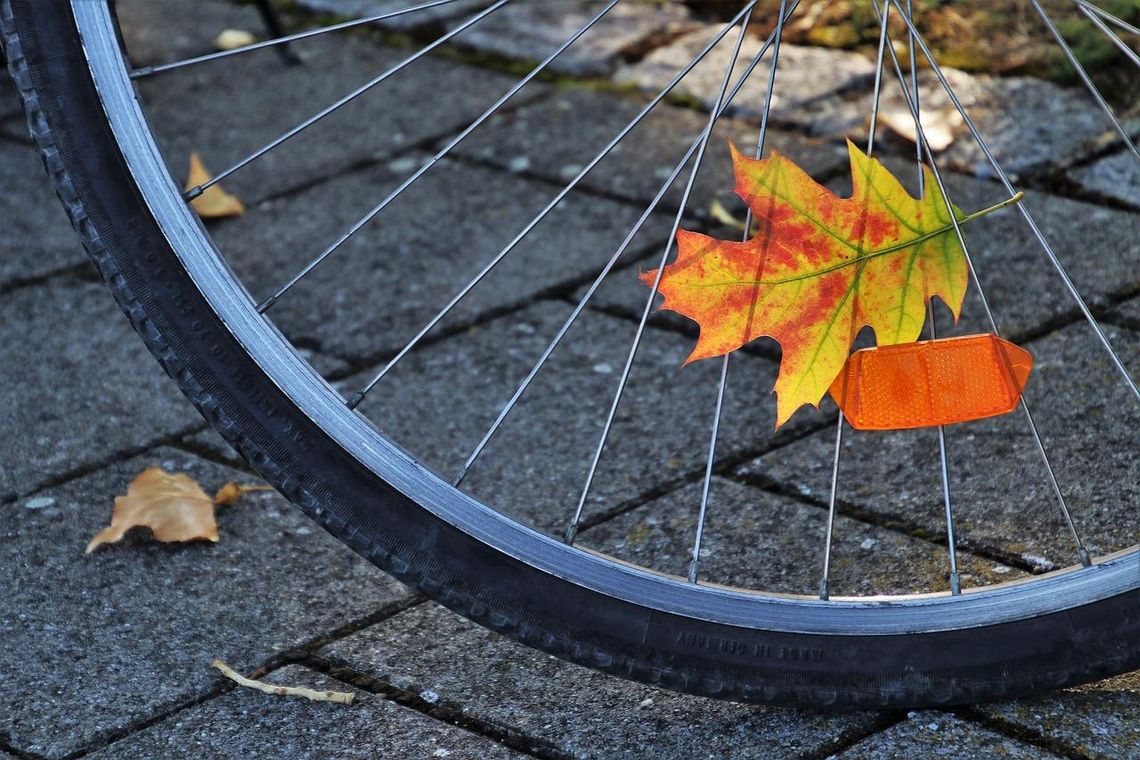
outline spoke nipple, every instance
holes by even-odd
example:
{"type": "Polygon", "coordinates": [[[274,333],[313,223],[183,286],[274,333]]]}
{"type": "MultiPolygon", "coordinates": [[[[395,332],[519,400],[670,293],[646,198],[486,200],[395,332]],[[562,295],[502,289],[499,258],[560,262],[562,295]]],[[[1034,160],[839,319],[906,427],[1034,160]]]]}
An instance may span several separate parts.
{"type": "Polygon", "coordinates": [[[201,196],[205,189],[201,186],[197,186],[188,190],[183,193],[183,198],[185,202],[190,202],[201,196]]]}
{"type": "Polygon", "coordinates": [[[699,561],[697,558],[693,558],[689,563],[688,576],[689,583],[697,583],[698,575],[698,569],[699,561]]]}
{"type": "Polygon", "coordinates": [[[961,585],[959,573],[953,571],[950,575],[950,579],[951,595],[959,595],[961,592],[961,585]]]}
{"type": "Polygon", "coordinates": [[[1083,545],[1078,547],[1078,554],[1081,561],[1083,567],[1090,567],[1092,563],[1091,564],[1091,559],[1087,551],[1083,545]]]}
{"type": "Polygon", "coordinates": [[[467,473],[468,469],[466,465],[464,465],[456,472],[451,481],[451,485],[454,487],[458,487],[464,479],[467,473]]]}
{"type": "Polygon", "coordinates": [[[347,403],[347,407],[354,410],[363,400],[366,394],[362,391],[357,391],[351,398],[347,403]]]}
{"type": "Polygon", "coordinates": [[[571,523],[566,529],[563,540],[568,545],[573,545],[577,533],[578,527],[576,523],[571,523]]]}
{"type": "Polygon", "coordinates": [[[129,79],[136,79],[148,76],[154,72],[154,66],[145,66],[132,70],[129,75],[129,79]]]}
{"type": "Polygon", "coordinates": [[[823,601],[829,601],[829,584],[828,579],[824,578],[820,580],[819,593],[819,599],[823,601]]]}
{"type": "Polygon", "coordinates": [[[256,307],[259,314],[263,314],[265,313],[276,304],[280,297],[280,294],[275,294],[264,301],[256,307]]]}

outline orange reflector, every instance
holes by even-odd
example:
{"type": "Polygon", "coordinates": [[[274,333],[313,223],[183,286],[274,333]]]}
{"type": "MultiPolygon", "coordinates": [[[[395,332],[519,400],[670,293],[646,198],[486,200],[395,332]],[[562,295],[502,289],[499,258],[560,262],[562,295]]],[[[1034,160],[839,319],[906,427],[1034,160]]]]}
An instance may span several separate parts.
{"type": "Polygon", "coordinates": [[[830,388],[830,393],[853,428],[863,430],[891,430],[952,424],[1004,414],[1016,408],[1033,365],[1033,358],[1027,351],[992,334],[983,334],[869,348],[853,353],[830,388]]]}

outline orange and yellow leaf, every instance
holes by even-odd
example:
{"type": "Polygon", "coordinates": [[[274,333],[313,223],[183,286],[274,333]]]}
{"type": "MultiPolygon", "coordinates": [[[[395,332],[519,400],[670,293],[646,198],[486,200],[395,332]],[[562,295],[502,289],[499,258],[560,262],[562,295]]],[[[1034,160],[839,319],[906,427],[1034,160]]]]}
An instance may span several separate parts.
{"type": "MultiPolygon", "coordinates": [[[[662,306],[699,322],[701,334],[687,362],[726,354],[764,335],[780,343],[783,355],[776,384],[778,427],[803,404],[817,405],[843,367],[855,337],[864,326],[871,326],[880,345],[911,342],[918,338],[924,325],[926,300],[937,295],[958,318],[968,284],[968,264],[951,220],[948,205],[930,171],[924,167],[926,192],[921,199],[914,199],[883,165],[848,142],[854,190],[850,198],[840,198],[813,180],[791,160],[775,152],[765,160],[752,159],[731,147],[737,183],[736,191],[752,210],[759,232],[745,243],[730,242],[683,230],[678,231],[676,260],[664,268],[659,289],[664,298],[662,306]]],[[[971,216],[954,209],[960,224],[1015,201],[1017,197],[971,216]]],[[[657,271],[644,272],[642,280],[652,287],[657,271]]]]}

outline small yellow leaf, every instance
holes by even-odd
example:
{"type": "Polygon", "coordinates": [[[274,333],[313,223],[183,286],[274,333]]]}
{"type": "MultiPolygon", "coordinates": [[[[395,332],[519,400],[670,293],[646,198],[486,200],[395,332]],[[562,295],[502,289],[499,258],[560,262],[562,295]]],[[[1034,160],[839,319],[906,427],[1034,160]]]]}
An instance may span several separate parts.
{"type": "Polygon", "coordinates": [[[745,224],[744,220],[736,218],[718,199],[714,198],[709,205],[709,212],[711,217],[717,222],[722,225],[742,231],[744,231],[745,224]]]}
{"type": "Polygon", "coordinates": [[[253,34],[245,30],[231,29],[224,29],[215,39],[214,44],[217,49],[221,51],[227,51],[245,47],[254,43],[256,39],[253,34]]]}
{"type": "MultiPolygon", "coordinates": [[[[201,218],[206,219],[231,217],[243,214],[246,210],[240,199],[224,190],[220,183],[211,186],[191,201],[191,205],[201,218]]],[[[196,152],[191,154],[190,161],[189,176],[184,190],[189,191],[211,180],[212,176],[201,161],[200,156],[196,152]]]]}

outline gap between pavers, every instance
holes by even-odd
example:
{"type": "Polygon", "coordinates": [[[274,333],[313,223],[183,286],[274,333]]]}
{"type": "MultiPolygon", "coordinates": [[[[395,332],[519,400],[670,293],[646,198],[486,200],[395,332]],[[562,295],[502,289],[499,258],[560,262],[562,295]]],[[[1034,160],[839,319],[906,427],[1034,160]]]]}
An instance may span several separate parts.
{"type": "Polygon", "coordinates": [[[525,756],[484,737],[401,706],[379,695],[370,694],[299,665],[288,665],[265,676],[263,680],[273,684],[355,693],[353,705],[317,703],[297,698],[280,698],[238,687],[203,704],[193,706],[91,754],[90,758],[140,757],[187,758],[228,757],[447,758],[458,760],[481,760],[485,758],[520,758],[525,756]]]}
{"type": "MultiPolygon", "coordinates": [[[[495,118],[486,132],[476,134],[456,150],[462,156],[489,162],[513,172],[541,176],[562,187],[598,155],[648,104],[649,99],[566,86],[539,102],[495,118]]],[[[648,206],[676,165],[707,126],[709,116],[694,110],[659,103],[578,185],[648,206]]],[[[735,202],[733,174],[727,144],[730,139],[745,153],[754,153],[759,131],[756,125],[741,119],[723,118],[718,120],[687,206],[689,219],[707,219],[713,199],[730,206],[735,202]]],[[[846,166],[846,155],[840,145],[772,128],[767,135],[766,147],[788,155],[812,175],[824,179],[846,166]]],[[[672,215],[679,204],[694,161],[690,160],[664,197],[660,208],[672,215]]],[[[758,98],[754,88],[745,88],[737,98],[741,100],[758,98]]]]}
{"type": "MultiPolygon", "coordinates": [[[[636,329],[631,322],[585,310],[464,481],[464,489],[503,512],[546,531],[560,534],[573,512],[636,329]]],[[[359,411],[445,480],[463,463],[572,310],[561,301],[544,301],[407,356],[362,404],[359,411]]],[[[646,332],[583,516],[587,521],[703,466],[715,400],[717,367],[708,362],[683,368],[688,339],[653,328],[646,332]]],[[[729,389],[720,446],[722,456],[743,456],[783,444],[826,418],[823,413],[808,415],[774,435],[774,407],[769,396],[775,365],[761,358],[745,357],[735,364],[738,382],[729,389]]],[[[361,385],[371,371],[340,384],[344,393],[361,385]]]]}
{"type": "MultiPolygon", "coordinates": [[[[223,62],[202,64],[145,78],[138,83],[145,110],[174,178],[185,179],[190,152],[197,151],[211,172],[223,171],[407,58],[411,51],[383,46],[357,35],[323,35],[294,45],[305,61],[289,67],[270,51],[256,52],[223,62]]],[[[427,55],[227,178],[225,186],[252,205],[295,188],[315,185],[360,166],[384,162],[399,152],[462,130],[515,83],[515,77],[427,55]]],[[[534,81],[507,103],[508,108],[520,107],[546,92],[547,86],[534,81]]],[[[359,198],[371,198],[374,193],[362,193],[359,198]]]]}
{"type": "Polygon", "coordinates": [[[984,716],[1004,730],[1012,729],[1043,737],[1048,742],[1073,749],[1079,753],[1094,757],[1129,757],[1140,745],[1140,673],[1134,672],[1111,679],[1036,698],[1004,703],[980,705],[972,709],[972,713],[984,716]]]}
{"type": "MultiPolygon", "coordinates": [[[[293,289],[267,314],[290,339],[321,347],[324,353],[359,361],[394,352],[408,340],[503,249],[557,193],[544,183],[454,161],[444,160],[293,289]]],[[[231,266],[257,299],[267,297],[416,168],[427,157],[418,153],[257,208],[244,218],[212,226],[211,231],[231,266]]],[[[627,204],[591,196],[572,196],[563,200],[446,318],[441,329],[469,323],[482,315],[517,307],[557,287],[572,286],[602,267],[622,241],[623,222],[636,218],[640,211],[627,204]]],[[[663,215],[653,216],[622,261],[631,261],[650,243],[663,239],[669,228],[663,215]]]]}
{"type": "Polygon", "coordinates": [[[835,755],[836,760],[884,760],[888,758],[911,758],[940,756],[982,758],[999,757],[1014,760],[1060,760],[1060,757],[1041,748],[995,732],[947,713],[935,711],[909,712],[907,720],[869,737],[835,755]]]}
{"type": "Polygon", "coordinates": [[[7,505],[0,547],[6,572],[0,576],[0,598],[8,600],[0,612],[0,681],[7,686],[0,700],[0,730],[15,749],[57,758],[116,737],[144,721],[212,692],[220,682],[208,663],[218,656],[240,671],[249,671],[288,651],[412,597],[413,593],[338,543],[274,493],[248,494],[237,505],[219,509],[220,542],[162,545],[133,536],[84,556],[83,549],[92,535],[109,522],[113,500],[139,472],[151,464],[190,474],[211,492],[229,480],[257,482],[250,476],[174,449],[158,449],[44,492],[33,499],[7,505]]]}
{"type": "MultiPolygon", "coordinates": [[[[700,555],[700,576],[702,581],[781,593],[812,595],[818,593],[827,520],[827,510],[716,476],[712,481],[700,555]]],[[[834,597],[949,591],[946,547],[877,525],[860,522],[841,515],[836,517],[829,580],[834,597]]],[[[583,532],[578,543],[643,567],[683,577],[687,573],[695,536],[702,485],[696,482],[583,532]]],[[[1021,572],[993,573],[993,562],[960,551],[959,568],[967,584],[996,583],[1024,576],[1021,572]]]]}
{"type": "Polygon", "coordinates": [[[0,344],[0,384],[9,391],[7,402],[0,411],[0,428],[7,431],[0,446],[0,495],[25,495],[47,484],[108,460],[118,452],[136,451],[176,435],[199,429],[202,423],[175,386],[160,370],[103,286],[66,276],[0,296],[0,323],[6,333],[0,344]]]}
{"type": "MultiPolygon", "coordinates": [[[[1136,510],[1128,507],[1140,502],[1140,456],[1135,447],[1140,410],[1085,325],[1074,325],[1025,345],[1037,361],[1026,392],[1076,526],[1094,556],[1132,545],[1140,528],[1136,510]]],[[[1076,562],[1075,550],[1020,410],[1008,415],[946,428],[956,536],[962,546],[994,552],[1021,566],[1044,571],[1076,562]]],[[[937,440],[933,431],[861,432],[846,431],[838,500],[874,515],[878,520],[916,525],[928,535],[941,537],[945,530],[937,440]]],[[[739,467],[738,474],[776,483],[825,504],[830,486],[835,432],[824,431],[739,467]]],[[[1140,335],[1117,327],[1106,330],[1129,366],[1140,364],[1140,335]]]]}
{"type": "Polygon", "coordinates": [[[870,730],[880,718],[878,712],[825,712],[751,706],[686,696],[604,675],[526,648],[463,619],[434,604],[426,604],[320,650],[322,656],[443,705],[448,705],[490,723],[554,742],[559,749],[573,756],[618,758],[647,756],[682,757],[701,755],[761,758],[820,753],[842,745],[845,736],[870,730]]]}
{"type": "Polygon", "coordinates": [[[0,183],[6,190],[0,197],[0,216],[4,221],[0,231],[0,249],[5,253],[0,259],[0,293],[22,283],[31,283],[59,272],[74,270],[82,272],[87,260],[78,238],[73,231],[53,191],[42,164],[34,148],[0,140],[0,183]]]}

